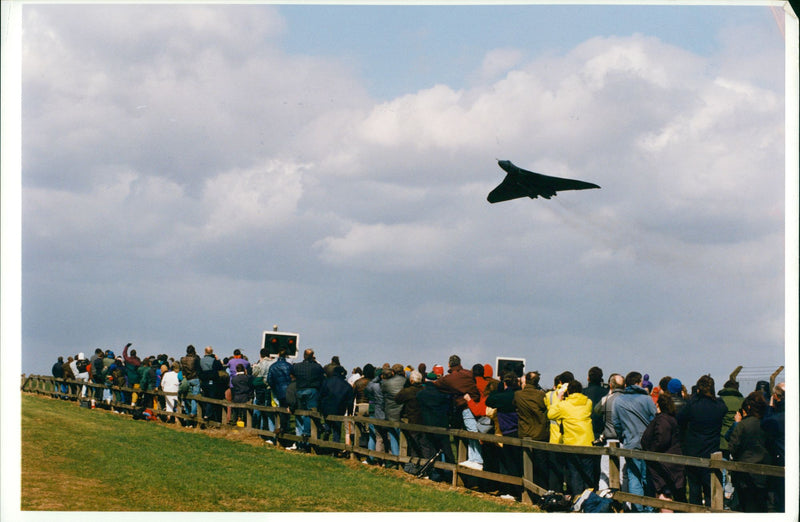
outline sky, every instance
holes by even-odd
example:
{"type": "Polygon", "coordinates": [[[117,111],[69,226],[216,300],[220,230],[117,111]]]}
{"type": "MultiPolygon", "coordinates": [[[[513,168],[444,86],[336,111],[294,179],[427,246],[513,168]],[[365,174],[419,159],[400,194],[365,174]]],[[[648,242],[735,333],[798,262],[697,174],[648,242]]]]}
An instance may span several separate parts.
{"type": "Polygon", "coordinates": [[[347,369],[368,363],[446,364],[449,354],[459,354],[466,367],[502,356],[526,358],[526,369],[542,371],[544,383],[567,369],[583,380],[592,365],[610,372],[676,376],[689,385],[708,372],[721,384],[738,364],[767,376],[785,361],[786,116],[784,19],[767,6],[580,6],[58,5],[28,4],[21,11],[21,372],[47,374],[57,357],[132,344],[140,355],[182,356],[188,343],[227,356],[236,348],[257,360],[263,330],[297,331],[301,348],[313,348],[323,365],[337,354],[347,369]],[[549,200],[526,198],[490,205],[485,197],[503,178],[497,159],[548,175],[591,181],[602,189],[564,192],[549,200]]]}

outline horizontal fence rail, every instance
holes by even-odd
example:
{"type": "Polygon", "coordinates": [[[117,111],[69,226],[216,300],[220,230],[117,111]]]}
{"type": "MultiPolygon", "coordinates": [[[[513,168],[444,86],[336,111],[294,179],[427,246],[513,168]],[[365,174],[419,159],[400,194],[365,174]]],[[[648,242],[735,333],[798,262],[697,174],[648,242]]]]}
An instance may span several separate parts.
{"type": "MultiPolygon", "coordinates": [[[[424,458],[408,455],[410,434],[446,435],[456,448],[456,462],[466,461],[468,440],[473,440],[522,448],[522,477],[475,469],[439,460],[433,463],[434,468],[452,472],[452,486],[464,486],[464,476],[472,477],[522,487],[522,501],[532,505],[534,496],[543,496],[549,492],[533,481],[533,451],[540,451],[609,457],[609,482],[615,500],[681,512],[702,513],[732,512],[724,509],[724,503],[721,470],[736,471],[768,476],[785,477],[785,467],[723,460],[720,451],[707,458],[702,458],[619,448],[615,441],[606,447],[561,445],[521,438],[479,433],[462,430],[382,420],[364,416],[348,416],[330,415],[323,417],[317,410],[303,410],[232,402],[198,395],[182,395],[155,390],[110,386],[89,381],[58,379],[50,376],[22,375],[21,391],[82,401],[91,400],[93,390],[107,390],[148,396],[152,399],[147,406],[157,415],[173,417],[195,423],[202,427],[219,427],[226,424],[208,418],[204,414],[211,406],[246,410],[245,428],[258,435],[275,438],[275,443],[281,446],[283,441],[309,443],[313,452],[324,449],[349,453],[350,459],[373,458],[402,465],[409,462],[421,463],[424,458]],[[704,506],[637,495],[620,491],[620,457],[625,458],[711,469],[711,506],[704,506]],[[366,436],[370,426],[399,429],[399,455],[368,449],[360,446],[362,438],[366,436]],[[321,437],[323,424],[328,421],[341,422],[346,432],[352,434],[353,442],[334,442],[321,437]],[[290,430],[292,423],[288,421],[290,415],[311,417],[311,435],[307,439],[290,430]],[[275,431],[258,429],[253,426],[253,415],[255,411],[274,415],[275,431]],[[175,398],[180,398],[175,412],[163,411],[154,397],[175,398]],[[197,415],[192,415],[183,411],[184,401],[197,401],[197,415]],[[60,391],[60,384],[68,385],[67,393],[60,391]]],[[[109,407],[130,412],[142,409],[142,404],[135,406],[112,400],[109,407]]]]}

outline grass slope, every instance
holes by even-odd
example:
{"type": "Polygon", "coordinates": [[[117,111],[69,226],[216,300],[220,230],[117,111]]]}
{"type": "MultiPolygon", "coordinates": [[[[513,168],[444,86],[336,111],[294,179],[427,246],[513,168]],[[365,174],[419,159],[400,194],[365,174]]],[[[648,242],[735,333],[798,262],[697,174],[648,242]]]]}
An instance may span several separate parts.
{"type": "Polygon", "coordinates": [[[79,408],[76,404],[22,393],[21,424],[21,510],[96,511],[176,511],[231,512],[263,511],[354,512],[450,511],[479,512],[537,511],[535,508],[448,486],[415,479],[404,473],[377,468],[342,459],[296,454],[265,445],[256,437],[249,436],[240,431],[215,430],[211,432],[190,431],[154,422],[134,421],[128,417],[103,411],[79,408]],[[87,488],[103,494],[86,495],[87,488]]]}

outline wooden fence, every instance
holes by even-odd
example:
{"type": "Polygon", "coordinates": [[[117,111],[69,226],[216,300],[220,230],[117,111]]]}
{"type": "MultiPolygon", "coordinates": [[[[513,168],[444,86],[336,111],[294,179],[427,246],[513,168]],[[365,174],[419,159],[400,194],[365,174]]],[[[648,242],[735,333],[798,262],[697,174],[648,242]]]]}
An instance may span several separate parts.
{"type": "MultiPolygon", "coordinates": [[[[543,496],[548,492],[533,481],[534,464],[533,450],[609,457],[609,483],[615,500],[681,512],[700,513],[732,512],[724,509],[724,500],[721,470],[736,471],[779,477],[785,476],[785,468],[780,466],[753,464],[723,460],[721,452],[713,453],[711,459],[623,449],[613,442],[607,447],[559,445],[524,439],[383,420],[368,417],[331,415],[324,418],[316,411],[294,410],[293,415],[312,417],[311,434],[307,441],[315,453],[321,448],[348,452],[352,460],[370,457],[402,465],[408,462],[418,462],[420,458],[408,456],[408,435],[413,432],[448,436],[456,449],[456,462],[466,461],[468,440],[475,440],[521,448],[523,473],[520,477],[474,469],[442,461],[436,461],[434,467],[452,472],[452,486],[464,486],[464,477],[468,476],[502,483],[522,488],[522,502],[534,504],[534,495],[543,496]],[[620,457],[675,464],[711,469],[711,506],[703,506],[636,495],[620,491],[620,457]],[[399,428],[399,456],[360,447],[360,441],[371,425],[386,428],[399,428]],[[324,420],[342,422],[347,432],[353,434],[353,442],[335,442],[321,438],[321,427],[324,420]]],[[[281,426],[281,412],[287,420],[292,413],[285,408],[217,400],[198,395],[188,395],[178,400],[178,411],[170,413],[148,404],[157,415],[170,415],[183,420],[196,422],[200,427],[220,427],[225,424],[205,418],[203,412],[213,406],[246,409],[246,428],[256,434],[276,438],[276,444],[286,441],[293,443],[306,441],[288,428],[294,425],[281,426]],[[253,411],[274,415],[275,432],[253,428],[253,411]],[[184,400],[197,401],[197,415],[191,415],[182,411],[184,400]]],[[[76,400],[89,400],[79,396],[84,385],[90,398],[92,389],[106,389],[131,393],[143,393],[137,389],[107,386],[86,381],[63,380],[48,376],[22,375],[21,391],[54,396],[64,396],[76,400]],[[60,383],[68,384],[70,388],[66,394],[57,389],[60,383]]],[[[113,401],[110,407],[130,411],[142,408],[113,401]]],[[[145,392],[150,396],[171,397],[176,395],[154,390],[145,392]]]]}

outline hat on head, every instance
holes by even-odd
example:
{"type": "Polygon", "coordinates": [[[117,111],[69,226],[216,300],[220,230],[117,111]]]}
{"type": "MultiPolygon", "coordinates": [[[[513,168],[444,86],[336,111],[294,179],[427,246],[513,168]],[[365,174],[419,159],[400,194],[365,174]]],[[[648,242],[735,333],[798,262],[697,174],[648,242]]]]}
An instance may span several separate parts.
{"type": "Polygon", "coordinates": [[[667,386],[667,390],[671,395],[675,395],[681,392],[682,388],[682,384],[680,380],[676,378],[672,378],[669,382],[667,386]]]}
{"type": "Polygon", "coordinates": [[[487,363],[488,364],[484,364],[484,377],[488,379],[489,377],[490,379],[493,375],[493,369],[491,365],[487,363]]]}
{"type": "Polygon", "coordinates": [[[429,372],[426,376],[426,379],[429,381],[434,381],[438,379],[438,375],[437,374],[433,372],[429,372]]]}
{"type": "Polygon", "coordinates": [[[84,359],[85,357],[84,352],[80,352],[78,355],[78,359],[84,359]]]}
{"type": "Polygon", "coordinates": [[[433,369],[433,373],[437,375],[438,376],[443,376],[444,374],[444,369],[442,365],[434,365],[433,369]]]}

